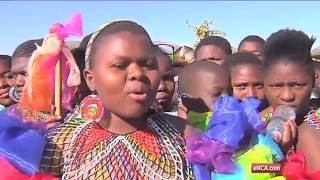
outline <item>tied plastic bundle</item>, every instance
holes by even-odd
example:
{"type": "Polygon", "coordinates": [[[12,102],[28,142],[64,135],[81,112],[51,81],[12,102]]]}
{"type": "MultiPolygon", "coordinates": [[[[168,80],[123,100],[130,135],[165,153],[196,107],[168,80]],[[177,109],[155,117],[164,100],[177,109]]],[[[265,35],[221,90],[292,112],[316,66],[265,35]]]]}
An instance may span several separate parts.
{"type": "Polygon", "coordinates": [[[75,13],[66,24],[54,24],[50,29],[50,33],[44,40],[42,46],[37,46],[37,50],[33,54],[29,62],[28,69],[28,74],[29,74],[24,87],[19,105],[19,109],[32,111],[28,114],[33,114],[33,112],[50,112],[55,93],[55,68],[58,61],[60,61],[61,65],[62,101],[62,107],[67,110],[71,110],[72,106],[72,101],[76,88],[80,83],[80,72],[72,55],[69,50],[64,47],[65,39],[71,36],[82,36],[82,18],[80,13],[75,13]]]}
{"type": "Polygon", "coordinates": [[[71,108],[71,99],[75,88],[80,82],[80,76],[78,67],[77,67],[70,51],[63,48],[64,40],[68,37],[72,35],[78,36],[82,35],[82,19],[80,13],[75,13],[65,25],[60,24],[56,24],[51,27],[49,36],[45,39],[42,46],[37,48],[30,60],[28,70],[29,75],[22,94],[22,98],[17,107],[13,106],[0,113],[0,180],[14,179],[25,180],[50,180],[58,178],[48,174],[40,172],[40,165],[46,141],[44,137],[44,131],[40,131],[32,128],[32,124],[29,123],[25,124],[25,112],[27,111],[30,116],[31,120],[34,120],[43,114],[42,112],[49,112],[51,107],[54,94],[55,68],[56,63],[60,60],[62,67],[62,106],[67,109],[71,108]],[[32,116],[38,113],[39,116],[32,116]]]}
{"type": "Polygon", "coordinates": [[[242,102],[239,99],[229,96],[219,98],[212,108],[212,113],[202,113],[198,116],[192,115],[203,120],[192,120],[204,131],[195,131],[187,140],[187,159],[192,165],[197,180],[198,179],[269,179],[275,176],[275,174],[267,173],[251,173],[251,167],[252,163],[271,163],[280,161],[283,157],[281,150],[273,140],[271,136],[265,133],[265,122],[262,122],[256,109],[260,106],[260,101],[249,97],[247,100],[242,102]],[[208,115],[212,116],[208,122],[208,115]],[[200,121],[204,123],[199,126],[200,121]],[[207,124],[206,128],[202,128],[207,124]]]}

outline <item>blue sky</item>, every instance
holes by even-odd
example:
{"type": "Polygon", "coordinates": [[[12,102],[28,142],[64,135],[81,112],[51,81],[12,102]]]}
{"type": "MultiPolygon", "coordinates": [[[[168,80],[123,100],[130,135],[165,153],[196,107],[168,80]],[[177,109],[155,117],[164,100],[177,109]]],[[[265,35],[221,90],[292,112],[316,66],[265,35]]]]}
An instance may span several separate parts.
{"type": "Polygon", "coordinates": [[[195,35],[191,28],[186,25],[186,19],[193,25],[199,25],[206,19],[213,19],[215,27],[222,30],[227,34],[226,38],[228,39],[232,46],[237,46],[240,40],[247,35],[252,34],[257,34],[266,39],[271,33],[283,28],[292,28],[305,31],[308,35],[312,35],[318,38],[315,47],[320,45],[320,18],[319,14],[320,6],[320,2],[312,1],[285,1],[281,2],[275,1],[169,1],[122,1],[118,2],[106,1],[47,1],[43,2],[37,1],[0,1],[0,23],[1,21],[0,36],[0,54],[11,54],[19,43],[29,39],[42,37],[46,35],[51,24],[58,22],[63,22],[73,13],[77,11],[81,12],[84,20],[84,30],[85,34],[91,33],[106,21],[123,18],[133,20],[144,26],[151,36],[153,40],[163,40],[168,41],[182,45],[193,45],[195,40],[195,35]]]}

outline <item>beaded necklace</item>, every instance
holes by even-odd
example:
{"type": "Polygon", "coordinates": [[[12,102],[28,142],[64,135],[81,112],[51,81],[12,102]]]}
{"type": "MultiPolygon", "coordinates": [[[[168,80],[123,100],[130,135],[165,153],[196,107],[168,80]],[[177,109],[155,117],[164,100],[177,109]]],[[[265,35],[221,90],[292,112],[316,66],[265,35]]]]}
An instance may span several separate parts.
{"type": "Polygon", "coordinates": [[[310,111],[307,116],[305,120],[309,125],[313,126],[317,129],[320,129],[320,108],[319,108],[316,110],[310,111]]]}
{"type": "Polygon", "coordinates": [[[193,176],[191,169],[187,164],[184,157],[185,153],[185,146],[183,138],[179,134],[167,121],[158,116],[152,118],[148,118],[146,128],[126,135],[120,135],[112,133],[104,129],[95,122],[87,122],[77,128],[74,133],[70,144],[63,170],[63,179],[117,179],[189,179],[193,176]]]}

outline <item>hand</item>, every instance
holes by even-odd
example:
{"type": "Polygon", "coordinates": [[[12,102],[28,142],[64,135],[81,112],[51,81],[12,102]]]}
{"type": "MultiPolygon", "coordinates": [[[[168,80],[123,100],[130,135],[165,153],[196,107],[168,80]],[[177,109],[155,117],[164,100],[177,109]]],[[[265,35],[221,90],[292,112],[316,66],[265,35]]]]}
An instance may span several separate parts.
{"type": "Polygon", "coordinates": [[[59,123],[62,118],[61,116],[55,116],[54,114],[55,110],[55,106],[53,105],[52,104],[50,114],[45,120],[37,119],[23,119],[23,123],[27,124],[32,127],[39,130],[46,130],[55,127],[59,123]]]}
{"type": "Polygon", "coordinates": [[[278,144],[282,150],[284,152],[288,152],[294,144],[296,140],[297,136],[298,129],[297,131],[297,126],[294,120],[288,120],[284,125],[284,132],[282,136],[283,137],[277,136],[272,137],[274,138],[274,139],[278,144]]]}
{"type": "Polygon", "coordinates": [[[49,129],[54,127],[61,121],[62,117],[60,116],[53,115],[55,114],[55,111],[56,109],[54,105],[51,105],[50,117],[49,115],[48,117],[45,121],[46,124],[45,129],[49,129]]]}

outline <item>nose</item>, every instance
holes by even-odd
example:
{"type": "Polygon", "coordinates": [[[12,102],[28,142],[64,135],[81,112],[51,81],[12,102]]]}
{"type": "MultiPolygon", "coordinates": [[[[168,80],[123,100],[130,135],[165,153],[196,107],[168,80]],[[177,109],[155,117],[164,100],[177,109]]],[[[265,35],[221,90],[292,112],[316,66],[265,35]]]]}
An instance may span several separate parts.
{"type": "Polygon", "coordinates": [[[288,103],[293,101],[295,100],[295,96],[294,93],[290,87],[285,87],[282,91],[280,97],[280,99],[284,102],[288,103]]]}
{"type": "Polygon", "coordinates": [[[128,71],[128,79],[130,80],[145,81],[146,78],[145,75],[143,68],[138,64],[131,64],[130,66],[129,64],[128,71]]]}
{"type": "Polygon", "coordinates": [[[256,99],[257,95],[256,92],[255,87],[250,86],[249,88],[248,86],[248,95],[247,93],[248,96],[246,97],[255,97],[256,99]]]}
{"type": "Polygon", "coordinates": [[[17,75],[15,82],[15,86],[19,87],[23,87],[25,83],[25,76],[19,75],[17,75]]]}
{"type": "Polygon", "coordinates": [[[158,92],[164,92],[168,89],[167,88],[166,84],[164,80],[161,80],[159,85],[158,92]]]}

